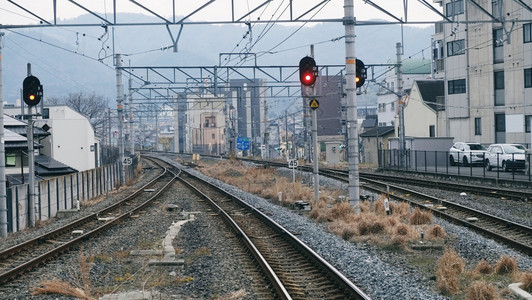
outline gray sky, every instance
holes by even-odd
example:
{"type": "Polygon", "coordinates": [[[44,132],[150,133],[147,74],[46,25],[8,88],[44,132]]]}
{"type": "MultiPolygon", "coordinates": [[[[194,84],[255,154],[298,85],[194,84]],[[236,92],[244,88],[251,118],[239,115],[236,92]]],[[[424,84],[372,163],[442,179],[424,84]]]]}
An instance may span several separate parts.
{"type": "MultiPolygon", "coordinates": [[[[208,2],[207,0],[134,0],[152,11],[164,17],[170,17],[173,9],[173,3],[176,3],[176,15],[187,15],[208,2]]],[[[0,0],[0,24],[7,25],[37,24],[39,19],[6,0],[0,0]]],[[[216,0],[196,14],[191,17],[191,21],[226,21],[231,19],[231,0],[216,0]]],[[[273,16],[278,17],[284,10],[283,18],[287,19],[289,15],[288,0],[272,0],[245,19],[256,20],[259,16],[261,20],[268,20],[273,16]]],[[[416,0],[407,1],[408,8],[406,17],[409,22],[425,22],[442,20],[439,16],[416,0]]],[[[361,0],[355,0],[355,15],[358,22],[377,18],[389,21],[397,21],[385,13],[361,0]]],[[[12,1],[47,20],[53,20],[53,1],[17,0],[12,1]]],[[[342,18],[344,14],[343,6],[344,0],[331,0],[325,4],[321,10],[312,18],[317,19],[333,19],[342,18]]],[[[57,6],[57,19],[70,19],[88,13],[68,0],[56,0],[57,6]]],[[[106,15],[112,20],[113,0],[74,0],[79,4],[102,15],[106,15]]],[[[405,19],[405,13],[403,7],[403,0],[373,0],[372,2],[378,5],[391,14],[399,18],[405,19]]],[[[260,6],[266,0],[234,0],[235,6],[235,20],[245,15],[256,7],[260,6]]],[[[301,15],[322,1],[320,0],[293,0],[293,14],[294,18],[301,15]]],[[[149,13],[129,0],[116,0],[117,12],[149,13]]],[[[439,9],[438,5],[431,0],[426,1],[439,9]]],[[[315,11],[305,16],[305,18],[311,17],[315,11]]]]}

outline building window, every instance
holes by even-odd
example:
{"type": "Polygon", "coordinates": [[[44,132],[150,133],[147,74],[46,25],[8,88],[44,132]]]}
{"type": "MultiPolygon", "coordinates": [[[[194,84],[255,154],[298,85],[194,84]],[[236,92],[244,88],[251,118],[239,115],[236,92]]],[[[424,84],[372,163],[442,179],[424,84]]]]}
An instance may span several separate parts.
{"type": "Polygon", "coordinates": [[[434,125],[430,125],[429,128],[429,137],[435,137],[435,127],[434,125]]]}
{"type": "Polygon", "coordinates": [[[530,133],[531,131],[531,127],[530,123],[532,120],[532,115],[526,115],[525,118],[525,131],[526,133],[530,133]]]}
{"type": "Polygon", "coordinates": [[[446,4],[446,16],[449,17],[456,15],[463,14],[464,12],[464,1],[462,0],[452,0],[452,1],[446,4]]]}
{"type": "Polygon", "coordinates": [[[465,93],[466,91],[466,83],[465,79],[459,79],[457,80],[452,80],[448,81],[448,94],[458,94],[465,93]]]}
{"type": "Polygon", "coordinates": [[[391,111],[395,111],[395,102],[391,102],[391,111]]]}
{"type": "Polygon", "coordinates": [[[447,55],[450,56],[460,55],[465,53],[465,40],[459,40],[455,41],[452,41],[447,43],[447,55]]]}
{"type": "Polygon", "coordinates": [[[475,128],[475,135],[481,135],[481,118],[475,118],[474,120],[475,124],[474,122],[475,128]]]}
{"type": "Polygon", "coordinates": [[[501,133],[506,131],[505,128],[505,114],[495,114],[495,129],[496,133],[501,133]]]}
{"type": "Polygon", "coordinates": [[[504,60],[504,50],[503,45],[504,41],[503,36],[503,28],[493,29],[493,43],[494,63],[502,63],[504,60]]]}
{"type": "Polygon", "coordinates": [[[527,88],[532,88],[532,68],[529,68],[524,70],[524,87],[527,88]]]}
{"type": "Polygon", "coordinates": [[[494,82],[495,90],[503,90],[504,88],[504,71],[497,71],[495,72],[494,73],[494,82]]]}
{"type": "Polygon", "coordinates": [[[504,105],[505,105],[505,99],[504,90],[505,86],[504,79],[504,71],[497,71],[495,72],[494,73],[494,80],[495,100],[495,105],[499,106],[504,105]]]}
{"type": "Polygon", "coordinates": [[[532,23],[528,23],[523,25],[523,29],[524,39],[523,37],[524,43],[528,43],[532,42],[532,23]]]}
{"type": "Polygon", "coordinates": [[[16,165],[16,154],[14,153],[5,153],[5,166],[8,167],[15,167],[16,165]]]}
{"type": "Polygon", "coordinates": [[[215,134],[213,132],[212,137],[213,141],[215,138],[215,134]]]}

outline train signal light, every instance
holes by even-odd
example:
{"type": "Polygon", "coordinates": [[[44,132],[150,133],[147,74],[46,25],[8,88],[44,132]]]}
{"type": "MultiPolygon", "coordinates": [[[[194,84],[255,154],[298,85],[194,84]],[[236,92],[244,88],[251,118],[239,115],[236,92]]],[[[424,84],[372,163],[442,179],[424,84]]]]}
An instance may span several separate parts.
{"type": "Polygon", "coordinates": [[[361,60],[357,59],[356,60],[356,76],[355,80],[356,86],[357,88],[363,86],[364,82],[365,84],[366,74],[366,69],[364,64],[361,60]]]}
{"type": "Polygon", "coordinates": [[[300,82],[305,86],[310,86],[314,84],[318,75],[316,63],[314,59],[312,57],[306,56],[300,60],[299,66],[300,82]]]}
{"type": "Polygon", "coordinates": [[[23,101],[29,106],[34,106],[40,103],[42,96],[42,84],[41,86],[40,81],[37,77],[29,75],[25,78],[23,82],[23,101]]]}

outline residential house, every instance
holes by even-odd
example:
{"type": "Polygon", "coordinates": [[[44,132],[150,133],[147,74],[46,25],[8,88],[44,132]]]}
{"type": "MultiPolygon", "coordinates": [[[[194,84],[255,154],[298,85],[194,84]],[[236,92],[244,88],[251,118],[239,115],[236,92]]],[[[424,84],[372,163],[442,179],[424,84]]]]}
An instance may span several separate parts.
{"type": "MultiPolygon", "coordinates": [[[[438,105],[438,99],[442,100],[444,86],[442,80],[416,80],[413,84],[410,93],[404,99],[404,118],[405,136],[418,137],[437,137],[437,129],[444,125],[438,123],[438,114],[444,114],[443,105],[438,105]]],[[[399,121],[397,117],[396,126],[398,132],[399,121]]]]}

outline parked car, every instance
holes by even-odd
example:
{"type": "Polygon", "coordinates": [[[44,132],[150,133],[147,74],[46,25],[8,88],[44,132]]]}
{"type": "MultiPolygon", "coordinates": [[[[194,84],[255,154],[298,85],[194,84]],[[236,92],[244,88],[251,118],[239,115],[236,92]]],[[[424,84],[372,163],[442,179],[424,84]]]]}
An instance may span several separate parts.
{"type": "Polygon", "coordinates": [[[485,147],[479,143],[458,142],[453,144],[449,151],[449,161],[451,166],[462,163],[464,166],[468,166],[470,164],[484,164],[484,155],[486,151],[485,147]]]}
{"type": "Polygon", "coordinates": [[[517,144],[491,144],[488,148],[485,154],[485,164],[486,170],[490,171],[493,167],[500,168],[505,172],[511,170],[521,169],[525,169],[525,153],[526,149],[523,145],[517,144]]]}

